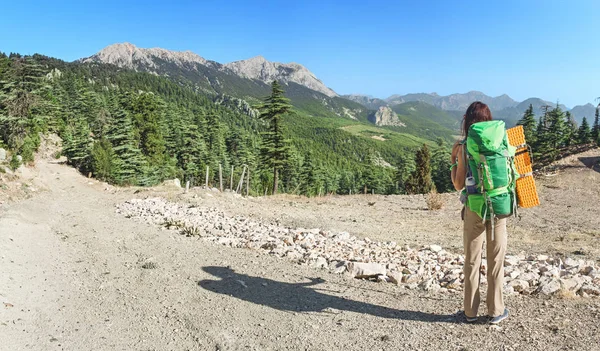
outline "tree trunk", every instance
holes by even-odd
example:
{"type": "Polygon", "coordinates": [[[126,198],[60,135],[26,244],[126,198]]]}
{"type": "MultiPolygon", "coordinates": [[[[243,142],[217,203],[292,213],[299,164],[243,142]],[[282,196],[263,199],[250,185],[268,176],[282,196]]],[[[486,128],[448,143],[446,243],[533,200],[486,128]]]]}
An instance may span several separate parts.
{"type": "Polygon", "coordinates": [[[274,170],[274,174],[273,191],[273,195],[277,194],[278,186],[278,170],[275,166],[274,170]]]}

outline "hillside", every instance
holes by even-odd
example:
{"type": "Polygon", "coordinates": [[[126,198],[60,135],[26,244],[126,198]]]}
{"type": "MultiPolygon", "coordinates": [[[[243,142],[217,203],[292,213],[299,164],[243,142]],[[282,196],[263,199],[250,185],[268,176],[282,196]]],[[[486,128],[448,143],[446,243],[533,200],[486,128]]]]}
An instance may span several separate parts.
{"type": "MultiPolygon", "coordinates": [[[[209,183],[214,184],[219,180],[218,168],[222,166],[224,179],[230,179],[232,166],[236,177],[243,172],[243,165],[249,166],[252,173],[250,186],[254,194],[265,194],[272,183],[272,170],[265,166],[261,145],[265,122],[257,118],[257,112],[250,103],[239,98],[198,89],[190,79],[168,77],[97,62],[79,62],[69,63],[39,55],[24,57],[15,54],[10,57],[0,55],[0,80],[5,93],[5,106],[9,106],[13,98],[24,92],[35,97],[35,103],[26,108],[22,116],[12,115],[0,119],[2,148],[9,148],[9,157],[20,155],[25,163],[33,162],[33,153],[39,145],[38,131],[58,133],[66,143],[63,153],[72,165],[83,173],[120,185],[152,185],[174,176],[198,185],[209,170],[209,183]],[[20,81],[21,71],[27,72],[28,81],[20,81]]],[[[365,132],[371,125],[365,116],[357,120],[348,107],[359,106],[354,110],[367,111],[363,106],[339,97],[331,98],[293,82],[288,82],[286,94],[293,98],[294,110],[283,118],[289,146],[286,152],[286,163],[282,169],[282,191],[310,195],[329,193],[345,194],[368,190],[372,192],[385,194],[402,192],[401,180],[411,171],[415,149],[425,144],[433,145],[434,138],[417,130],[384,130],[385,140],[380,140],[365,132]],[[395,168],[402,160],[402,169],[395,168]],[[340,114],[331,111],[340,109],[340,114]]],[[[432,167],[440,179],[447,179],[447,149],[435,146],[437,160],[432,167]]],[[[210,64],[189,53],[168,60],[210,69],[210,64]]],[[[231,79],[250,84],[264,84],[230,74],[231,79]]],[[[447,190],[447,180],[439,184],[441,191],[447,190]]],[[[181,73],[197,72],[185,69],[181,73]]]]}
{"type": "Polygon", "coordinates": [[[460,133],[459,119],[449,113],[424,102],[408,102],[397,104],[392,106],[392,110],[398,114],[398,119],[406,125],[405,131],[408,133],[420,133],[425,136],[432,139],[440,137],[445,139],[449,139],[460,133]]]}
{"type": "Polygon", "coordinates": [[[208,94],[221,94],[233,96],[247,101],[251,104],[256,104],[270,93],[270,84],[274,79],[284,84],[287,95],[295,106],[316,116],[331,115],[358,120],[365,120],[367,112],[363,106],[348,100],[339,98],[335,92],[323,84],[315,75],[302,65],[294,63],[286,64],[270,62],[261,56],[225,64],[211,61],[191,52],[179,52],[156,48],[149,49],[139,48],[129,43],[110,45],[92,56],[81,59],[77,62],[90,64],[97,63],[111,64],[119,67],[168,77],[208,94]]]}

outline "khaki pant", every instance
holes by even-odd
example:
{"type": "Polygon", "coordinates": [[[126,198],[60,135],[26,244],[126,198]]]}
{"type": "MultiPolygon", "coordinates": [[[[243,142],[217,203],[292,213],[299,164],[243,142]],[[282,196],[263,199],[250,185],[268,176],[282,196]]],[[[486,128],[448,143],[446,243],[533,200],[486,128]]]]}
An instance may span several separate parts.
{"type": "Polygon", "coordinates": [[[465,255],[464,274],[465,278],[464,285],[464,310],[467,317],[477,317],[480,300],[480,275],[481,257],[484,239],[486,239],[487,273],[488,288],[486,301],[489,316],[500,316],[504,311],[503,290],[504,272],[504,260],[507,244],[506,218],[502,219],[496,219],[494,225],[494,241],[492,241],[491,221],[486,221],[485,227],[481,218],[467,207],[465,211],[464,222],[464,241],[465,255]],[[482,235],[486,231],[486,236],[482,235]]]}

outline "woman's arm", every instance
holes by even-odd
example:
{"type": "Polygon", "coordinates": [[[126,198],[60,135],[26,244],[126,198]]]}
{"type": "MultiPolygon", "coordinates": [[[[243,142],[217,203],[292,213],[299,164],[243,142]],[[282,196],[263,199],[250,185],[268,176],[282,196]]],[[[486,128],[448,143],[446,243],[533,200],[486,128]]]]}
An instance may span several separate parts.
{"type": "Polygon", "coordinates": [[[456,190],[462,190],[465,186],[465,179],[467,171],[464,156],[464,145],[457,142],[453,147],[452,151],[451,160],[452,164],[457,164],[457,166],[453,167],[451,172],[451,176],[452,182],[456,190]]]}

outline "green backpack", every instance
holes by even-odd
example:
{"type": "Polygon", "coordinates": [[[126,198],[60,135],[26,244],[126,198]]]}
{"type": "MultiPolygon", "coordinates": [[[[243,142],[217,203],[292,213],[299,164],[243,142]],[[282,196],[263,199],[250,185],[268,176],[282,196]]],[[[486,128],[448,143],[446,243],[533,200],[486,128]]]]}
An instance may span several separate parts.
{"type": "MultiPolygon", "coordinates": [[[[466,153],[468,164],[468,168],[475,182],[475,191],[467,191],[467,205],[471,211],[475,212],[484,220],[494,219],[498,216],[506,217],[512,214],[516,214],[517,200],[515,192],[516,180],[519,176],[514,163],[514,159],[516,148],[509,144],[504,122],[499,120],[474,123],[469,128],[466,141],[466,153]]],[[[495,223],[491,220],[492,228],[495,223]]]]}

